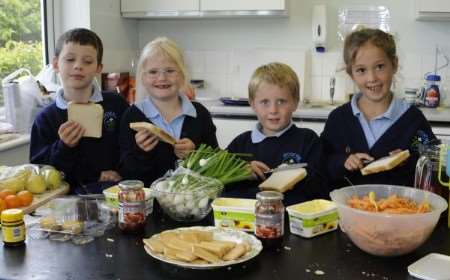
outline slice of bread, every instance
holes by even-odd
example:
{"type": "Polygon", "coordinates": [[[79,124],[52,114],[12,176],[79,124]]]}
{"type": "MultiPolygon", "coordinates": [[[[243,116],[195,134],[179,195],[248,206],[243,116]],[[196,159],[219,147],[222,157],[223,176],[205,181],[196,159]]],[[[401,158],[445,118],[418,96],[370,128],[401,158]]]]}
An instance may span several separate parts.
{"type": "Polygon", "coordinates": [[[263,190],[272,190],[280,192],[285,192],[293,188],[295,184],[299,182],[306,177],[307,173],[306,168],[299,168],[295,169],[282,170],[277,172],[272,173],[272,175],[267,179],[259,185],[259,188],[263,190]]]}
{"type": "Polygon", "coordinates": [[[176,141],[177,140],[168,133],[162,129],[153,124],[146,122],[133,122],[135,123],[130,123],[130,128],[136,131],[138,131],[141,129],[145,129],[149,130],[152,134],[156,135],[160,140],[175,146],[176,141]]]}
{"type": "Polygon", "coordinates": [[[403,151],[390,156],[384,157],[372,162],[363,168],[361,170],[362,175],[365,175],[377,173],[390,170],[394,168],[404,161],[409,158],[410,154],[409,150],[405,150],[403,151]]]}
{"type": "Polygon", "coordinates": [[[104,111],[102,106],[98,104],[92,103],[87,103],[85,104],[69,102],[67,107],[68,115],[68,119],[76,122],[80,124],[85,130],[83,137],[87,137],[100,138],[102,135],[102,131],[103,115],[104,111]]]}

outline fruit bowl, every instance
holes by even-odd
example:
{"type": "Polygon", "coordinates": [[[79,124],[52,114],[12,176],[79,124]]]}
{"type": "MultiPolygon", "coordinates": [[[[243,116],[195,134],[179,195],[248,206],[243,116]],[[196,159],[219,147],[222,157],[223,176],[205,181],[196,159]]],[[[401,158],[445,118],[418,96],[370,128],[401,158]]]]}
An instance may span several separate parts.
{"type": "Polygon", "coordinates": [[[196,175],[184,174],[182,179],[176,176],[165,178],[161,178],[154,182],[150,188],[153,196],[154,196],[165,213],[174,220],[184,222],[193,222],[202,220],[211,210],[211,204],[213,200],[221,194],[223,187],[222,183],[215,179],[196,175]]]}
{"type": "Polygon", "coordinates": [[[416,249],[426,241],[432,232],[436,225],[442,212],[447,208],[447,203],[442,197],[430,192],[410,187],[387,185],[377,185],[359,185],[346,187],[332,191],[330,194],[331,198],[337,206],[340,219],[340,225],[342,230],[347,234],[354,244],[367,253],[379,256],[397,256],[409,253],[416,249]],[[431,211],[426,213],[402,214],[393,214],[377,212],[370,212],[353,208],[347,204],[348,200],[353,196],[362,197],[367,195],[371,192],[374,192],[377,198],[386,198],[391,195],[395,194],[399,197],[407,198],[419,204],[425,200],[431,205],[431,211]]]}

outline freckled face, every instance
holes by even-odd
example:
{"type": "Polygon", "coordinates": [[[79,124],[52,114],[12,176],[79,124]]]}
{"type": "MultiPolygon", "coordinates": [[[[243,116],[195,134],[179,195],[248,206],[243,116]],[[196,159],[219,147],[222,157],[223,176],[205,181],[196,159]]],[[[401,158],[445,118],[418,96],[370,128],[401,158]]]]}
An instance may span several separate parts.
{"type": "Polygon", "coordinates": [[[250,103],[253,109],[256,113],[259,121],[263,128],[263,133],[268,136],[274,135],[288,126],[291,120],[292,114],[296,109],[297,105],[287,88],[281,88],[276,85],[262,82],[255,94],[255,98],[250,103]]]}

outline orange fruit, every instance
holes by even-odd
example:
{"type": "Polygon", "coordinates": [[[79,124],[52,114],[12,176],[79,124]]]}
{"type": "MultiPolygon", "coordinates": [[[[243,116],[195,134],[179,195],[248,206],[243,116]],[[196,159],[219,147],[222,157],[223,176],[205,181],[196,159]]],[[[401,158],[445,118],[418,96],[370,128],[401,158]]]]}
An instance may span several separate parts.
{"type": "Polygon", "coordinates": [[[21,201],[18,197],[17,195],[9,195],[4,199],[6,203],[8,209],[11,208],[20,208],[22,205],[21,201]]]}
{"type": "Polygon", "coordinates": [[[0,199],[0,214],[3,210],[7,209],[7,207],[6,202],[2,199],[0,199]]]}
{"type": "Polygon", "coordinates": [[[14,195],[16,193],[9,189],[4,189],[0,191],[0,199],[4,199],[3,200],[7,197],[6,196],[10,195],[14,195]]]}
{"type": "Polygon", "coordinates": [[[32,203],[33,199],[33,195],[30,191],[24,190],[17,193],[17,197],[20,199],[22,207],[23,206],[28,206],[32,203]]]}

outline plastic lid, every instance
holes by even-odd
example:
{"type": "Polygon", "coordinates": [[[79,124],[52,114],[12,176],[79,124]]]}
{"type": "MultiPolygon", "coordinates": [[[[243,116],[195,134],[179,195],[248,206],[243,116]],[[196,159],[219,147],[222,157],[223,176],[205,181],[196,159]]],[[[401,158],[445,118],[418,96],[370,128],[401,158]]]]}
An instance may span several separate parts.
{"type": "Polygon", "coordinates": [[[127,180],[119,182],[119,188],[125,190],[130,190],[139,189],[144,187],[144,183],[142,181],[138,180],[127,180]]]}
{"type": "Polygon", "coordinates": [[[23,211],[20,209],[6,209],[8,210],[3,210],[1,213],[1,221],[8,222],[12,222],[16,221],[21,220],[23,219],[24,215],[23,211]]]}
{"type": "Polygon", "coordinates": [[[325,47],[321,46],[317,46],[316,49],[316,51],[320,53],[324,53],[325,51],[325,47]]]}
{"type": "Polygon", "coordinates": [[[279,192],[273,191],[263,191],[256,194],[256,197],[258,200],[267,201],[282,200],[283,198],[283,194],[279,192]]]}
{"type": "Polygon", "coordinates": [[[438,75],[430,74],[431,75],[427,75],[426,78],[427,81],[440,81],[441,79],[442,78],[438,75]]]}

